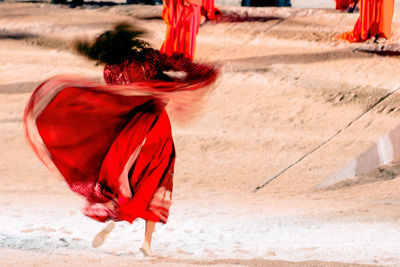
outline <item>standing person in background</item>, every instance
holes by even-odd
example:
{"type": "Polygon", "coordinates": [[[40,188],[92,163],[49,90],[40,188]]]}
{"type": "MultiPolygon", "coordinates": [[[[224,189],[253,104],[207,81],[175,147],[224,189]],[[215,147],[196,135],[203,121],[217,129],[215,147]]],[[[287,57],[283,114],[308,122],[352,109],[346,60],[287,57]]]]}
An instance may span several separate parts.
{"type": "Polygon", "coordinates": [[[346,40],[352,43],[355,42],[362,42],[367,40],[370,38],[375,38],[375,40],[381,37],[388,39],[391,37],[391,27],[394,9],[394,0],[360,0],[360,14],[358,19],[354,27],[353,31],[344,33],[338,36],[338,38],[346,40]]]}
{"type": "Polygon", "coordinates": [[[181,55],[193,61],[196,45],[196,39],[201,23],[205,22],[206,19],[211,20],[215,20],[221,16],[221,11],[214,6],[214,0],[163,0],[163,6],[162,17],[167,26],[165,40],[162,45],[160,51],[170,56],[175,55],[181,55]]]}
{"type": "Polygon", "coordinates": [[[164,53],[170,56],[179,54],[193,61],[196,44],[196,37],[199,30],[201,19],[201,12],[202,0],[164,0],[163,3],[162,17],[167,26],[165,40],[161,47],[160,52],[164,53]]]}

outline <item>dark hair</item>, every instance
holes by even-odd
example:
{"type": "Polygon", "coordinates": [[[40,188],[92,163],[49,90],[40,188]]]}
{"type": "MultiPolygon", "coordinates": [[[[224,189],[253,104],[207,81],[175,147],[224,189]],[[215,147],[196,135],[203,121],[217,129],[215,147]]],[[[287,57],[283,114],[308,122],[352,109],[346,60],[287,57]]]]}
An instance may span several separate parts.
{"type": "Polygon", "coordinates": [[[104,32],[100,35],[92,42],[85,40],[79,40],[74,43],[75,50],[80,54],[99,63],[108,64],[112,65],[121,63],[128,59],[132,59],[142,61],[144,60],[143,51],[150,46],[148,43],[136,38],[145,35],[145,31],[137,28],[128,23],[124,22],[116,25],[113,30],[104,32]]]}

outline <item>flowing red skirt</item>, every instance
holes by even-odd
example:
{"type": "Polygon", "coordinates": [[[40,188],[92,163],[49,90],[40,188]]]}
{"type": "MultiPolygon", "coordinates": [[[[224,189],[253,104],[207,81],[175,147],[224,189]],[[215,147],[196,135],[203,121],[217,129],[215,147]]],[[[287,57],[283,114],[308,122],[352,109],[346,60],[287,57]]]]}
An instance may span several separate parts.
{"type": "Polygon", "coordinates": [[[394,7],[394,0],[360,0],[360,15],[354,27],[353,31],[341,34],[338,38],[347,40],[350,42],[360,42],[365,41],[371,37],[383,37],[387,39],[391,37],[391,27],[393,15],[394,7]]]}
{"type": "Polygon", "coordinates": [[[127,85],[109,86],[82,79],[61,76],[52,78],[39,86],[32,95],[25,109],[24,120],[27,138],[33,149],[46,166],[64,179],[72,190],[85,198],[87,203],[84,213],[92,218],[103,222],[109,220],[125,220],[131,222],[138,217],[148,220],[165,223],[167,221],[172,194],[175,153],[170,124],[165,108],[166,102],[176,102],[184,110],[184,104],[198,99],[189,97],[184,92],[193,92],[212,83],[216,78],[216,71],[210,71],[208,77],[201,77],[188,83],[149,81],[127,85]]]}

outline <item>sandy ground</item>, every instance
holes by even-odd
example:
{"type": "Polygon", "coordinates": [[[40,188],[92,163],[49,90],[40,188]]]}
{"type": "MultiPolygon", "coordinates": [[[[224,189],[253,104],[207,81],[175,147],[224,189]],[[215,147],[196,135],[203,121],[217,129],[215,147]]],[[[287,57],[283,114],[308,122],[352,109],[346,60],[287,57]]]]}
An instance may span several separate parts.
{"type": "Polygon", "coordinates": [[[382,43],[349,44],[336,40],[334,36],[353,27],[358,14],[348,14],[326,9],[220,7],[231,18],[246,18],[239,22],[207,23],[201,27],[198,37],[196,60],[206,62],[220,62],[224,67],[218,85],[205,102],[203,111],[191,124],[182,126],[172,121],[177,154],[173,208],[167,225],[157,225],[153,247],[155,256],[151,259],[143,258],[138,251],[143,236],[144,222],[139,220],[131,224],[120,222],[101,248],[91,248],[91,239],[104,226],[85,217],[80,212],[82,200],[71,193],[63,182],[53,177],[34,155],[24,139],[22,124],[23,109],[31,93],[40,82],[53,75],[74,72],[101,80],[101,68],[74,54],[69,47],[74,38],[87,36],[92,37],[122,20],[134,21],[149,31],[148,41],[158,49],[164,38],[165,26],[159,18],[161,7],[119,5],[99,7],[92,5],[74,9],[40,3],[18,3],[2,2],[0,6],[0,225],[0,266],[222,266],[342,266],[362,264],[384,266],[400,266],[400,166],[397,162],[371,172],[353,181],[327,190],[315,190],[314,186],[323,181],[397,125],[400,117],[400,61],[398,56],[380,56],[367,51],[400,51],[400,13],[395,13],[392,39],[382,43]],[[307,156],[258,192],[252,191],[266,179],[305,155],[307,156]],[[387,94],[391,95],[374,107],[378,100],[387,94]],[[324,145],[319,146],[339,131],[337,135],[324,145]]]}

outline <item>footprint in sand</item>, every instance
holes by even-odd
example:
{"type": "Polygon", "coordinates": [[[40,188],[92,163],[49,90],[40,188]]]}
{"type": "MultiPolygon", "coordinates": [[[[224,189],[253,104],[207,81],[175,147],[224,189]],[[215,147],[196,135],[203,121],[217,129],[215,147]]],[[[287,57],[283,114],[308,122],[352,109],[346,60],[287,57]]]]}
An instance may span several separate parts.
{"type": "Polygon", "coordinates": [[[317,249],[317,247],[303,247],[305,248],[300,248],[300,250],[307,251],[313,251],[317,249]]]}
{"type": "Polygon", "coordinates": [[[71,232],[66,230],[66,229],[62,227],[62,228],[59,229],[60,232],[61,230],[63,234],[69,234],[67,235],[73,234],[71,232]]]}
{"type": "Polygon", "coordinates": [[[336,93],[332,93],[328,95],[328,97],[327,101],[332,103],[335,104],[346,103],[353,100],[357,99],[359,97],[356,93],[352,92],[338,92],[336,93]]]}
{"type": "Polygon", "coordinates": [[[266,256],[276,256],[276,253],[273,251],[267,251],[266,254],[266,256]]]}
{"type": "Polygon", "coordinates": [[[30,228],[23,230],[20,231],[23,233],[30,233],[35,231],[48,232],[56,232],[56,230],[51,228],[44,227],[41,227],[37,228],[30,228]]]}
{"type": "Polygon", "coordinates": [[[207,254],[210,255],[214,256],[215,255],[216,255],[214,251],[215,250],[207,249],[202,250],[207,254]]]}
{"type": "Polygon", "coordinates": [[[388,105],[389,106],[383,105],[384,106],[377,110],[377,113],[382,114],[390,114],[398,111],[399,109],[396,107],[388,105]]]}
{"type": "Polygon", "coordinates": [[[248,250],[240,249],[235,249],[235,252],[244,253],[244,254],[248,254],[250,252],[248,250]]]}
{"type": "Polygon", "coordinates": [[[181,249],[178,248],[177,251],[179,253],[189,255],[193,255],[193,253],[191,252],[185,251],[181,249]]]}

